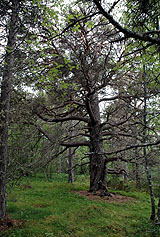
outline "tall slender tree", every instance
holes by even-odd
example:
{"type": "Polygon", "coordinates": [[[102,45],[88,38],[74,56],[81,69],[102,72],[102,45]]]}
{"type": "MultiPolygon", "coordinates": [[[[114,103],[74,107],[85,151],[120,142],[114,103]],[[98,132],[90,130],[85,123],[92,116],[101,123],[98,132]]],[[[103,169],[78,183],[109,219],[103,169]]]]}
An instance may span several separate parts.
{"type": "Polygon", "coordinates": [[[2,78],[1,86],[0,107],[0,218],[4,218],[6,215],[6,166],[8,158],[8,132],[9,114],[10,106],[11,86],[13,78],[14,55],[14,52],[16,44],[17,28],[18,24],[19,4],[19,0],[12,0],[11,3],[11,16],[9,22],[9,29],[7,42],[5,59],[4,64],[4,68],[2,78]]]}
{"type": "Polygon", "coordinates": [[[10,112],[10,105],[12,88],[16,85],[15,78],[15,62],[18,52],[20,45],[27,35],[31,35],[33,28],[37,23],[36,16],[40,10],[37,6],[36,3],[31,0],[25,1],[17,0],[13,0],[9,1],[5,0],[0,2],[0,9],[1,25],[3,34],[2,38],[4,43],[2,46],[4,52],[4,58],[1,54],[2,64],[1,86],[0,103],[0,218],[5,217],[6,213],[6,170],[8,158],[8,131],[10,112]],[[27,26],[32,26],[31,32],[28,28],[27,30],[27,26]],[[6,41],[6,47],[4,46],[6,41]],[[39,11],[35,10],[39,9],[39,11]]]}

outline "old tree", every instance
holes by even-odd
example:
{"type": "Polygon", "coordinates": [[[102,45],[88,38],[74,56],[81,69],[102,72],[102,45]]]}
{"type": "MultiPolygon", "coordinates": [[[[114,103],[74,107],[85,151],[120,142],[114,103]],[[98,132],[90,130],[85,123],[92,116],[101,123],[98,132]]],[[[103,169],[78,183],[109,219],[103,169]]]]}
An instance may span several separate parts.
{"type": "MultiPolygon", "coordinates": [[[[91,5],[85,9],[84,5],[79,10],[71,8],[67,18],[68,24],[63,32],[59,34],[58,40],[51,36],[49,42],[42,35],[43,41],[47,46],[45,50],[46,56],[41,62],[37,61],[37,65],[41,66],[42,70],[36,78],[41,75],[41,79],[37,84],[46,91],[48,98],[57,98],[47,105],[36,105],[35,113],[44,121],[51,123],[60,123],[68,121],[73,121],[73,127],[76,131],[72,137],[66,137],[59,143],[63,146],[70,147],[88,146],[89,150],[87,154],[89,158],[90,184],[90,191],[100,191],[102,195],[108,193],[106,184],[107,164],[108,163],[119,158],[108,158],[104,145],[104,141],[110,136],[115,136],[114,129],[120,127],[118,133],[119,137],[134,137],[131,127],[126,133],[125,127],[131,118],[136,116],[136,111],[120,115],[118,120],[110,120],[111,114],[114,112],[109,110],[104,117],[102,106],[104,101],[110,104],[111,101],[120,100],[125,101],[127,107],[137,109],[133,105],[137,99],[142,101],[144,96],[143,85],[140,94],[135,88],[135,93],[131,92],[131,86],[130,82],[136,81],[136,74],[139,78],[138,84],[143,79],[142,72],[144,62],[142,58],[141,65],[134,71],[131,67],[135,67],[138,63],[128,63],[133,57],[129,59],[125,56],[133,55],[136,58],[135,52],[140,54],[145,50],[155,51],[155,62],[157,59],[157,45],[159,45],[159,30],[157,22],[157,12],[155,7],[155,18],[152,17],[147,4],[146,10],[142,9],[141,4],[134,6],[140,9],[139,16],[140,22],[136,24],[135,19],[124,26],[120,24],[112,17],[111,13],[120,1],[116,1],[113,5],[108,5],[108,10],[105,1],[88,1],[89,3],[94,2],[98,10],[91,5]],[[142,27],[142,22],[147,19],[148,26],[142,27]],[[138,31],[136,27],[139,23],[139,27],[138,31]],[[62,90],[66,92],[63,95],[62,90]],[[114,93],[111,92],[114,88],[114,93]]],[[[132,18],[134,10],[131,6],[132,1],[128,1],[126,7],[130,7],[129,16],[126,14],[127,19],[132,18]]],[[[150,144],[144,144],[134,145],[129,148],[144,147],[150,144]]],[[[156,73],[150,82],[157,81],[158,77],[156,73]]],[[[52,32],[58,32],[57,24],[52,28],[52,32]]],[[[159,144],[159,139],[150,145],[159,144]]],[[[155,90],[154,95],[158,92],[155,90]]],[[[139,142],[144,143],[141,139],[139,142]]]]}
{"type": "MultiPolygon", "coordinates": [[[[115,121],[110,120],[111,115],[114,111],[110,110],[103,115],[103,107],[105,102],[109,104],[116,100],[123,100],[128,108],[132,107],[132,101],[137,97],[135,93],[129,95],[126,88],[129,87],[129,82],[132,78],[128,71],[123,71],[121,65],[125,65],[125,60],[122,55],[124,50],[123,44],[116,42],[119,37],[119,33],[106,21],[104,17],[99,16],[93,7],[81,8],[77,11],[72,9],[68,14],[68,24],[73,26],[73,28],[68,28],[66,34],[61,34],[58,39],[51,37],[49,42],[45,34],[40,36],[43,38],[45,57],[42,59],[37,58],[34,62],[34,76],[37,80],[34,85],[44,91],[48,98],[47,103],[40,104],[36,103],[32,107],[35,114],[44,121],[50,123],[64,123],[68,121],[73,121],[73,128],[72,136],[63,137],[59,144],[67,148],[85,146],[89,148],[87,155],[89,159],[90,185],[90,192],[100,191],[102,196],[108,194],[106,182],[107,167],[106,164],[114,160],[107,157],[104,148],[104,141],[113,136],[128,137],[132,137],[131,131],[128,133],[125,132],[125,125],[128,121],[131,117],[133,113],[123,114],[115,121]],[[113,128],[118,127],[123,125],[115,134],[113,128]],[[90,22],[87,21],[90,17],[90,22]]],[[[56,23],[53,30],[57,32],[58,27],[56,23]]],[[[52,134],[47,134],[44,130],[43,133],[49,138],[52,134]]],[[[42,133],[43,129],[37,126],[42,133]]]]}
{"type": "MultiPolygon", "coordinates": [[[[21,125],[34,126],[34,131],[37,130],[54,145],[55,156],[69,149],[69,153],[72,157],[72,146],[76,150],[83,146],[87,147],[83,163],[89,165],[90,183],[90,192],[100,191],[100,195],[109,195],[107,187],[106,176],[110,171],[108,162],[121,161],[128,162],[124,154],[116,155],[121,152],[136,148],[160,144],[153,135],[148,143],[144,138],[144,130],[149,129],[150,124],[145,124],[143,118],[147,113],[142,109],[146,98],[144,94],[144,79],[143,75],[144,61],[150,61],[154,59],[156,63],[152,63],[152,71],[155,71],[147,85],[148,96],[157,96],[157,84],[159,80],[157,57],[160,43],[157,19],[157,6],[154,10],[154,19],[147,3],[145,10],[137,0],[135,5],[130,1],[126,1],[125,10],[128,6],[128,16],[125,12],[123,24],[117,22],[114,11],[121,1],[116,1],[112,4],[102,1],[78,1],[78,5],[72,5],[68,8],[63,7],[57,11],[58,5],[53,5],[51,0],[49,7],[45,6],[42,10],[43,14],[37,18],[32,16],[36,15],[41,6],[40,0],[33,10],[31,1],[25,1],[24,5],[19,1],[2,1],[7,4],[2,4],[8,15],[4,22],[9,24],[8,37],[8,43],[3,68],[1,87],[1,101],[0,105],[1,119],[0,170],[1,174],[0,181],[0,217],[4,217],[6,213],[6,172],[9,116],[10,104],[10,92],[15,91],[18,96],[20,86],[23,92],[23,85],[34,88],[36,92],[31,97],[22,95],[23,106],[20,113],[13,111],[15,118],[23,114],[21,125]],[[53,124],[60,124],[59,135],[53,134],[53,124]],[[139,25],[135,20],[134,13],[134,7],[138,9],[139,25]],[[151,58],[143,57],[142,53],[152,55],[151,58]],[[60,152],[57,147],[64,147],[60,152]],[[147,25],[142,25],[147,19],[147,25]],[[16,80],[12,81],[13,75],[16,80]],[[118,145],[122,144],[121,150],[118,145]],[[128,25],[126,22],[129,18],[128,25]]],[[[40,165],[44,166],[52,160],[52,151],[50,158],[40,165]]],[[[36,159],[27,166],[28,171],[36,163],[36,159]]],[[[70,171],[74,168],[72,159],[70,162],[70,171]]],[[[134,163],[139,162],[133,156],[134,163]]]]}

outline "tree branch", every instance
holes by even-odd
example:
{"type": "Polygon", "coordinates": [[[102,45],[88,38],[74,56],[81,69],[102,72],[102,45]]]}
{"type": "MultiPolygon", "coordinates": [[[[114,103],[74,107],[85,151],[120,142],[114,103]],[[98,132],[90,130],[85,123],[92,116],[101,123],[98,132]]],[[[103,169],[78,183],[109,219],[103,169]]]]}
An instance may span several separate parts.
{"type": "Polygon", "coordinates": [[[90,143],[86,141],[80,141],[76,142],[64,143],[62,142],[60,145],[68,147],[72,147],[85,146],[90,146],[90,143]]]}
{"type": "Polygon", "coordinates": [[[151,43],[160,45],[160,40],[157,36],[157,38],[151,37],[148,35],[148,32],[142,33],[144,34],[137,33],[127,29],[118,23],[106,10],[105,11],[101,4],[101,1],[97,0],[93,0],[93,2],[97,7],[101,14],[116,28],[121,32],[128,38],[132,38],[148,42],[152,42],[151,43]]]}
{"type": "Polygon", "coordinates": [[[39,113],[37,113],[38,117],[47,122],[57,122],[55,123],[67,121],[74,120],[82,121],[86,123],[89,123],[89,120],[86,118],[85,118],[78,116],[72,116],[60,118],[61,117],[57,118],[47,118],[42,115],[39,113]]]}
{"type": "Polygon", "coordinates": [[[105,155],[109,155],[116,154],[120,152],[121,152],[135,148],[142,147],[140,148],[150,146],[155,146],[160,144],[160,138],[158,139],[157,140],[157,141],[153,143],[149,143],[139,144],[131,145],[127,146],[124,148],[116,151],[105,153],[105,155]]]}
{"type": "Polygon", "coordinates": [[[100,13],[98,12],[96,12],[92,14],[91,15],[80,18],[81,19],[74,20],[74,22],[70,24],[63,29],[61,33],[57,34],[54,36],[48,39],[51,40],[52,40],[57,37],[61,36],[69,29],[75,25],[79,22],[80,22],[86,19],[91,18],[96,15],[100,13]]]}
{"type": "Polygon", "coordinates": [[[36,127],[40,133],[41,132],[47,139],[48,137],[48,139],[51,143],[55,143],[55,141],[51,135],[52,134],[50,134],[46,131],[40,126],[35,123],[31,122],[27,122],[25,123],[30,124],[36,127]]]}

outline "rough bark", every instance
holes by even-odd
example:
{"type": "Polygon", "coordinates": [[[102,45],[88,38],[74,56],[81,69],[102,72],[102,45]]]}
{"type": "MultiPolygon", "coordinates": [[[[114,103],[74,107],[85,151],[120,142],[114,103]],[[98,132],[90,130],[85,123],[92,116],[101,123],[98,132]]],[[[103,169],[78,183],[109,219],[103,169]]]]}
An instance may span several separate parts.
{"type": "Polygon", "coordinates": [[[12,12],[9,27],[8,41],[6,49],[6,54],[3,73],[3,76],[1,84],[1,88],[0,107],[0,218],[4,218],[6,215],[6,167],[8,156],[8,127],[9,117],[10,101],[11,87],[13,72],[12,73],[14,62],[14,54],[13,56],[15,46],[16,38],[17,27],[18,17],[19,1],[17,0],[12,0],[12,12]]]}
{"type": "MultiPolygon", "coordinates": [[[[159,199],[158,204],[157,215],[156,224],[160,225],[160,188],[159,191],[159,199]]],[[[157,30],[160,30],[160,24],[158,18],[157,19],[157,30]]],[[[160,47],[158,47],[159,61],[160,64],[160,47]]],[[[158,37],[160,40],[160,34],[159,32],[158,37]]]]}
{"type": "Polygon", "coordinates": [[[101,194],[104,195],[108,193],[107,189],[106,178],[106,158],[104,154],[104,147],[102,133],[102,129],[100,117],[100,113],[98,100],[98,96],[95,92],[95,94],[91,95],[88,100],[89,104],[88,106],[90,111],[89,112],[91,120],[90,125],[90,141],[91,145],[90,148],[90,191],[92,192],[101,191],[101,194]]]}

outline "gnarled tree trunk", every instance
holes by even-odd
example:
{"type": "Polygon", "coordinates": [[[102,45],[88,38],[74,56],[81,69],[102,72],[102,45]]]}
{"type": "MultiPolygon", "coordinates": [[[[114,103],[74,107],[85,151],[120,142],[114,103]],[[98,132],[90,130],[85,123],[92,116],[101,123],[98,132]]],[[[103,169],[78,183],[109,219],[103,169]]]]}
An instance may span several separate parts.
{"type": "Polygon", "coordinates": [[[104,149],[102,139],[102,137],[99,124],[95,125],[97,126],[93,126],[91,133],[91,140],[92,138],[91,144],[92,148],[91,146],[90,165],[90,191],[99,191],[99,190],[105,194],[106,194],[107,190],[106,183],[106,160],[104,154],[104,149]]]}
{"type": "Polygon", "coordinates": [[[98,95],[96,93],[92,95],[91,94],[88,100],[89,113],[90,117],[90,144],[90,191],[93,192],[100,191],[102,195],[106,195],[108,193],[106,183],[106,158],[104,152],[104,147],[102,133],[102,129],[100,116],[100,112],[98,99],[98,95]]]}

